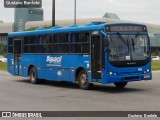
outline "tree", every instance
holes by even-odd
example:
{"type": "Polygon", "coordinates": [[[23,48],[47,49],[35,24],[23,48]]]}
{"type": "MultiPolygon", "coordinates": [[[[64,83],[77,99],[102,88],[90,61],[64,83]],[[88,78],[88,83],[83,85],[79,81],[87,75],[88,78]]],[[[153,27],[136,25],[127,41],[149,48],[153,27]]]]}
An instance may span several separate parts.
{"type": "Polygon", "coordinates": [[[3,44],[1,44],[0,47],[0,55],[2,55],[6,57],[7,53],[7,45],[3,44]]]}
{"type": "MultiPolygon", "coordinates": [[[[27,31],[32,31],[38,29],[40,27],[31,27],[31,28],[24,30],[27,31]]],[[[50,26],[43,26],[42,28],[48,29],[52,27],[50,26]]]]}

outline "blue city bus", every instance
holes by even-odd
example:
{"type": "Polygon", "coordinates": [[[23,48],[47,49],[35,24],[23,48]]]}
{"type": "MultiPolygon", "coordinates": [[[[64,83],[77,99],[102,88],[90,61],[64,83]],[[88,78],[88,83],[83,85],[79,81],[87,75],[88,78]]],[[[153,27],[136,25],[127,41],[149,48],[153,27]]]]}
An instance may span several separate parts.
{"type": "Polygon", "coordinates": [[[13,75],[25,77],[29,77],[32,84],[36,84],[41,82],[44,80],[64,81],[69,82],[78,83],[80,88],[84,89],[88,89],[94,84],[107,84],[114,83],[115,87],[122,88],[126,86],[128,82],[140,81],[144,80],[144,81],[152,79],[151,66],[151,56],[150,41],[148,35],[147,28],[145,25],[129,23],[118,23],[108,24],[101,22],[93,22],[82,26],[77,26],[75,25],[64,28],[58,26],[48,29],[40,28],[34,31],[14,32],[8,34],[8,72],[13,75]]]}

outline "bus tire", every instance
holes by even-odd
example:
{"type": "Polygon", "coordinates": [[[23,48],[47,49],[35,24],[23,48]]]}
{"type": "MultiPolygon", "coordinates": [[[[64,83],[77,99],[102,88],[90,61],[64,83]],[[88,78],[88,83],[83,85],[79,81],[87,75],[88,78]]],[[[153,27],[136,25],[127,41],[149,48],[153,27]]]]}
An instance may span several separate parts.
{"type": "Polygon", "coordinates": [[[125,87],[127,84],[127,82],[117,82],[119,83],[114,83],[114,84],[117,88],[121,88],[120,89],[125,87]]]}
{"type": "Polygon", "coordinates": [[[35,67],[32,67],[29,72],[30,83],[31,82],[33,84],[38,84],[39,83],[39,79],[37,77],[37,72],[35,67]]]}
{"type": "Polygon", "coordinates": [[[88,76],[86,71],[85,70],[81,70],[80,74],[79,72],[78,81],[79,87],[84,90],[87,90],[91,88],[92,84],[90,83],[88,83],[88,76]]]}

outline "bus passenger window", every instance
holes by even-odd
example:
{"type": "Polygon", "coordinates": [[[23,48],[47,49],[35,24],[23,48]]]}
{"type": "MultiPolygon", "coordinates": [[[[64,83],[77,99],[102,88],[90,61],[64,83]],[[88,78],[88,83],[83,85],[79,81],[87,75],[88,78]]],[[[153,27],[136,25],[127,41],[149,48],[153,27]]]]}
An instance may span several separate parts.
{"type": "Polygon", "coordinates": [[[88,55],[90,47],[89,46],[89,41],[90,37],[89,39],[89,33],[73,33],[75,34],[71,34],[71,51],[70,49],[71,53],[81,53],[79,54],[83,53],[87,53],[88,55]]]}
{"type": "Polygon", "coordinates": [[[54,35],[54,39],[53,37],[54,41],[54,45],[53,49],[54,51],[52,52],[57,53],[69,53],[69,34],[57,34],[59,35],[54,35]]]}
{"type": "Polygon", "coordinates": [[[25,36],[24,39],[24,53],[37,53],[37,36],[25,36]]]}
{"type": "Polygon", "coordinates": [[[38,35],[38,39],[37,52],[40,53],[52,53],[52,45],[49,44],[52,44],[52,35],[40,35],[39,37],[38,35]]]}
{"type": "Polygon", "coordinates": [[[9,39],[8,44],[8,53],[13,53],[13,38],[9,38],[8,41],[9,39]]]}

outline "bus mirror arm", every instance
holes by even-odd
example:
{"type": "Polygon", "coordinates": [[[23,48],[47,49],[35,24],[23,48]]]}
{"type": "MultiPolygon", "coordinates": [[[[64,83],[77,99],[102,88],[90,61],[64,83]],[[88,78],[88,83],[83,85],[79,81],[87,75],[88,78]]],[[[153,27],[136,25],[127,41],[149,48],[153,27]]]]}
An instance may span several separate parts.
{"type": "Polygon", "coordinates": [[[108,48],[109,42],[107,38],[108,37],[106,33],[101,30],[101,32],[105,37],[105,41],[108,41],[104,44],[106,48],[107,46],[108,48]]]}
{"type": "Polygon", "coordinates": [[[105,54],[108,50],[108,48],[105,48],[104,50],[105,54]]]}
{"type": "Polygon", "coordinates": [[[107,37],[107,34],[101,30],[101,33],[105,36],[107,37]]]}

